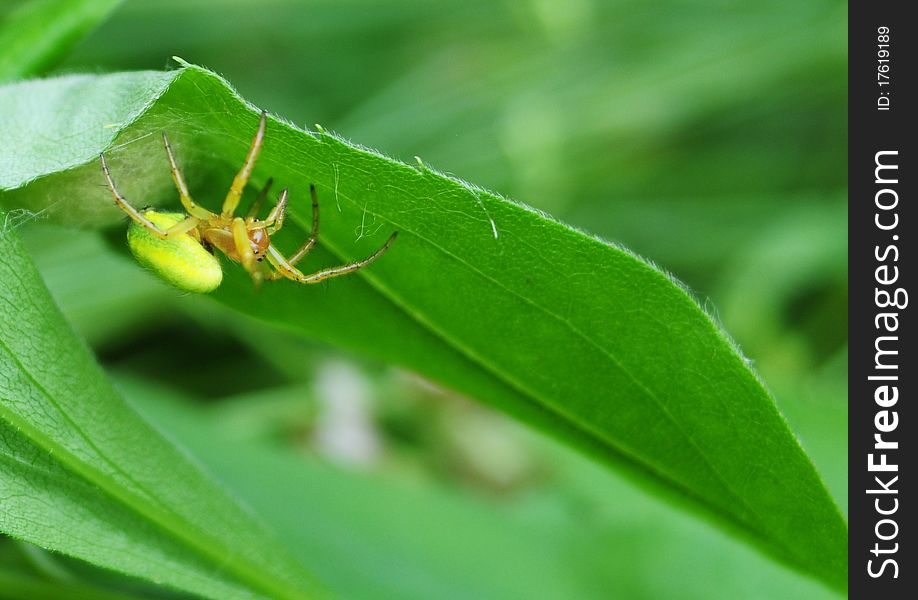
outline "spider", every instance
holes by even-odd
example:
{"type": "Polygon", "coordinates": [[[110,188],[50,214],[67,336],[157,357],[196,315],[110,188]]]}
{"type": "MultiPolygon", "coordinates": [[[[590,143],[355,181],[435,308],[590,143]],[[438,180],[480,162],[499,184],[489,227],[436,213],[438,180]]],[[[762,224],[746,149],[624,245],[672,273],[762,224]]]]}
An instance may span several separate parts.
{"type": "Polygon", "coordinates": [[[224,201],[221,214],[215,214],[193,202],[175,159],[167,135],[163,131],[163,141],[175,185],[187,214],[161,212],[150,209],[137,210],[117,191],[104,156],[99,156],[105,180],[117,206],[132,219],[128,232],[129,246],[139,262],[176,287],[188,291],[206,293],[215,290],[222,281],[222,270],[213,250],[218,249],[229,259],[242,265],[258,286],[263,279],[272,280],[286,278],[300,283],[313,284],[327,279],[352,273],[370,264],[388,250],[399,232],[394,232],[378,250],[363,260],[306,275],[295,266],[318,243],[319,209],[315,185],[310,185],[312,204],[312,224],[310,236],[297,251],[287,259],[270,241],[270,236],[283,228],[289,190],[282,190],[275,205],[263,221],[256,217],[268,194],[272,180],[267,181],[245,218],[234,215],[263,145],[266,125],[266,113],[262,112],[257,130],[240,171],[236,175],[224,201]]]}

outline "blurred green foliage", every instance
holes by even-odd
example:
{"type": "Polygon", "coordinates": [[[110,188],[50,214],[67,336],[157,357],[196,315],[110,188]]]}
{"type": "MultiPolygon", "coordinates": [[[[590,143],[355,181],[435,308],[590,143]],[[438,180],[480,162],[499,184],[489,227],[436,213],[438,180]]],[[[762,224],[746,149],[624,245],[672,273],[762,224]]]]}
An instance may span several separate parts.
{"type": "MultiPolygon", "coordinates": [[[[569,223],[635,250],[685,281],[729,330],[763,376],[842,508],[846,507],[847,138],[847,3],[834,0],[745,4],[714,0],[505,0],[384,1],[129,0],[52,73],[168,68],[173,54],[219,71],[254,103],[300,124],[317,124],[406,161],[413,157],[551,213],[569,223]]],[[[60,306],[110,370],[143,381],[169,374],[170,385],[207,407],[203,419],[229,436],[291,456],[318,453],[394,485],[417,486],[486,515],[484,527],[537,528],[532,542],[580,567],[573,576],[583,597],[665,598],[816,598],[828,593],[587,463],[480,408],[412,377],[271,331],[200,298],[177,297],[112,248],[123,245],[123,228],[111,231],[112,244],[95,236],[38,225],[21,230],[60,306]]],[[[232,482],[232,470],[224,465],[221,477],[232,482]]]]}

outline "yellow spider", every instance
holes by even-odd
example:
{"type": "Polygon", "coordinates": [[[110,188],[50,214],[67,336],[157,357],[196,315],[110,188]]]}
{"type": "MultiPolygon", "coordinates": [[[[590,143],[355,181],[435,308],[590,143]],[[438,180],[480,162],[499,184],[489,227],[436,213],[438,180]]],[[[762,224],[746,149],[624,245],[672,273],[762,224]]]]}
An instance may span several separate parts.
{"type": "Polygon", "coordinates": [[[176,287],[188,291],[206,293],[215,290],[222,281],[222,269],[212,250],[218,249],[231,260],[242,264],[257,285],[263,279],[274,280],[282,278],[309,284],[354,272],[376,260],[388,249],[397,236],[395,231],[380,249],[365,259],[345,265],[325,269],[306,275],[295,266],[317,243],[319,216],[318,201],[315,186],[310,184],[313,218],[310,236],[290,258],[286,258],[271,244],[270,235],[280,230],[285,218],[288,192],[285,188],[280,194],[277,203],[264,220],[257,219],[257,214],[269,191],[271,180],[267,182],[245,218],[234,215],[263,144],[266,124],[266,114],[262,112],[258,128],[241,169],[235,177],[224,201],[221,213],[215,214],[197,205],[192,199],[172,152],[167,135],[163,132],[163,141],[181,202],[188,214],[159,212],[151,209],[137,210],[119,194],[111,177],[104,155],[100,155],[103,174],[116,204],[133,220],[128,229],[128,244],[139,262],[176,287]],[[262,265],[265,258],[270,267],[262,265]]]}

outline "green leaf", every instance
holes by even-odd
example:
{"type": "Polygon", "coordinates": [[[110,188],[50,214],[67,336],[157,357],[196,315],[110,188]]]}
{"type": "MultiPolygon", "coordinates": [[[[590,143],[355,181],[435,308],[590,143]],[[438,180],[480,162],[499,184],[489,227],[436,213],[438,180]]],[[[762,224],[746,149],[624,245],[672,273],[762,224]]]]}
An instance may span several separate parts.
{"type": "MultiPolygon", "coordinates": [[[[780,567],[735,540],[648,497],[619,478],[608,476],[600,466],[546,440],[535,440],[507,426],[552,473],[549,481],[526,487],[526,493],[493,498],[410,476],[409,482],[379,464],[384,473],[368,473],[313,459],[296,448],[283,448],[272,441],[251,439],[226,416],[226,401],[207,406],[148,381],[115,375],[117,386],[140,413],[187,448],[247,503],[256,508],[288,541],[291,548],[343,597],[349,600],[424,600],[464,598],[509,599],[650,599],[711,600],[829,599],[837,596],[816,581],[780,567]]],[[[290,399],[303,395],[299,388],[279,388],[238,399],[262,407],[273,395],[290,399]]]]}
{"type": "Polygon", "coordinates": [[[242,509],[219,487],[132,411],[119,397],[87,351],[68,328],[13,232],[4,229],[0,237],[0,499],[0,532],[116,570],[212,598],[313,598],[317,586],[253,516],[242,509]]]}
{"type": "Polygon", "coordinates": [[[22,4],[9,14],[0,26],[0,82],[39,74],[55,63],[116,8],[122,0],[32,0],[22,4]]]}
{"type": "Polygon", "coordinates": [[[141,600],[136,596],[118,593],[72,581],[53,582],[41,579],[37,577],[24,575],[16,571],[0,568],[0,599],[7,600],[20,600],[24,598],[31,600],[141,600]]]}
{"type": "MultiPolygon", "coordinates": [[[[282,282],[255,291],[239,267],[230,265],[215,298],[241,311],[291,330],[406,367],[503,410],[702,512],[780,559],[843,591],[847,577],[847,527],[840,512],[765,388],[725,334],[678,283],[652,265],[625,250],[572,229],[530,209],[427,168],[402,164],[323,132],[311,133],[272,118],[254,180],[258,185],[271,176],[291,193],[289,225],[274,240],[284,252],[296,248],[309,224],[308,183],[316,182],[323,210],[321,246],[303,268],[313,269],[366,256],[395,229],[401,234],[389,253],[359,275],[314,288],[282,282]]],[[[69,78],[11,86],[0,92],[0,106],[11,115],[28,109],[45,120],[10,119],[0,160],[15,165],[0,177],[8,205],[44,212],[63,222],[106,224],[122,219],[106,194],[95,157],[106,150],[117,183],[137,206],[174,201],[165,157],[156,139],[159,131],[168,130],[199,202],[216,209],[231,176],[240,164],[257,123],[258,111],[244,103],[220,77],[192,66],[173,72],[69,78]]]]}

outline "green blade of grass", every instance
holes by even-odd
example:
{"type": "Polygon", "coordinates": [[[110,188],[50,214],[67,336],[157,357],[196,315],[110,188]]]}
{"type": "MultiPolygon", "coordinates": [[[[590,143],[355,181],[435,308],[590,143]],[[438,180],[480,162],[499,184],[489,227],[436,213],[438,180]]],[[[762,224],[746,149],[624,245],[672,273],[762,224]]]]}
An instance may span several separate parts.
{"type": "MultiPolygon", "coordinates": [[[[530,209],[421,166],[404,165],[323,132],[310,133],[272,118],[254,182],[261,183],[271,176],[291,193],[289,225],[275,240],[285,252],[295,248],[309,222],[308,183],[317,183],[323,208],[321,251],[305,262],[307,270],[366,256],[395,229],[401,236],[388,254],[358,276],[314,288],[282,282],[255,291],[237,266],[227,267],[227,280],[215,297],[236,309],[287,328],[399,364],[495,406],[694,507],[776,557],[843,591],[847,577],[847,526],[819,476],[760,381],[724,333],[679,284],[647,262],[622,249],[572,229],[530,209]]],[[[0,106],[9,111],[22,104],[49,116],[45,123],[10,122],[7,146],[28,157],[0,176],[8,204],[46,213],[68,223],[109,223],[121,218],[106,194],[95,157],[106,150],[118,184],[135,205],[159,204],[169,197],[169,172],[155,137],[168,129],[199,201],[215,210],[227,182],[243,158],[259,114],[243,102],[220,77],[192,66],[171,73],[143,73],[65,79],[12,86],[0,93],[0,106]],[[85,110],[77,122],[60,107],[77,99],[106,115],[123,115],[121,122],[85,110]],[[34,138],[73,140],[65,149],[34,144],[34,138]],[[140,91],[148,85],[149,94],[119,94],[121,86],[140,91]]]]}
{"type": "Polygon", "coordinates": [[[0,531],[43,547],[65,553],[105,567],[212,598],[312,598],[317,585],[256,520],[133,412],[117,395],[84,346],[73,335],[12,231],[0,231],[0,499],[0,531]]]}
{"type": "Polygon", "coordinates": [[[0,26],[0,82],[39,74],[52,66],[78,42],[114,10],[122,0],[33,0],[23,3],[10,13],[0,26]]]}

